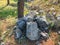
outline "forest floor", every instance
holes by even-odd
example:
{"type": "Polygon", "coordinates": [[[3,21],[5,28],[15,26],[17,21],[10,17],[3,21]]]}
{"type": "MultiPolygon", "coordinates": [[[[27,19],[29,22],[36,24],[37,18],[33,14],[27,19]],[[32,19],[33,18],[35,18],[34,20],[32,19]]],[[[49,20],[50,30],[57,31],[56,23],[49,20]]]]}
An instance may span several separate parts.
{"type": "MultiPolygon", "coordinates": [[[[0,0],[0,4],[1,2],[0,7],[0,41],[2,38],[2,43],[6,44],[4,45],[10,45],[8,44],[13,45],[18,45],[15,41],[14,36],[13,34],[10,38],[9,36],[13,30],[14,26],[16,23],[17,18],[16,20],[17,14],[17,2],[16,2],[12,0],[10,0],[10,5],[6,6],[7,3],[6,0],[0,0]]],[[[60,37],[59,36],[56,32],[51,31],[49,39],[46,41],[43,40],[41,44],[40,42],[40,45],[59,45],[57,44],[58,42],[60,37]]],[[[26,39],[24,43],[23,41],[23,44],[18,44],[21,45],[26,45],[24,44],[27,43],[27,45],[35,45],[37,43],[33,42],[30,41],[28,39],[27,42],[26,41],[26,39]]],[[[25,11],[26,9],[25,14],[28,12],[26,8],[25,11]]]]}
{"type": "MultiPolygon", "coordinates": [[[[5,18],[7,19],[1,20],[0,21],[0,32],[1,34],[0,35],[3,40],[3,41],[6,45],[10,44],[11,45],[17,45],[16,41],[15,43],[14,35],[13,34],[10,38],[9,36],[13,30],[15,23],[16,25],[16,20],[18,20],[14,17],[10,17],[12,16],[5,18]]],[[[57,33],[52,31],[51,31],[49,39],[46,41],[43,40],[40,44],[41,45],[57,45],[58,41],[59,41],[59,37],[57,33]]],[[[37,43],[35,42],[29,41],[28,38],[27,40],[23,40],[21,44],[18,45],[26,45],[24,44],[29,45],[35,45],[37,43]]]]}

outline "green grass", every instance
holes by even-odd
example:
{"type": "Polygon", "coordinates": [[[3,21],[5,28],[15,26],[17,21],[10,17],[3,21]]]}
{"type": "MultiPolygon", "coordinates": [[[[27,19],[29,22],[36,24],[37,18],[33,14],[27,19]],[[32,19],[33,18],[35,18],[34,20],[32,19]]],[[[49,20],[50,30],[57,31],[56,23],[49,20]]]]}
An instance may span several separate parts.
{"type": "Polygon", "coordinates": [[[17,1],[15,0],[10,0],[10,5],[8,6],[5,5],[7,4],[5,0],[1,0],[3,1],[0,1],[0,19],[3,18],[5,18],[10,15],[11,16],[16,17],[17,15],[17,1]],[[2,2],[3,2],[3,3],[2,4],[2,2]],[[3,6],[2,7],[2,5],[3,5],[3,6]]]}
{"type": "MultiPolygon", "coordinates": [[[[6,3],[7,5],[7,1],[5,0],[1,0],[0,3],[0,19],[3,19],[10,15],[11,16],[16,17],[18,15],[17,12],[17,0],[10,0],[10,3],[7,7],[6,3]],[[3,6],[2,7],[2,5],[3,5],[3,6]]],[[[25,5],[24,7],[24,15],[26,15],[29,11],[26,7],[25,5]]],[[[26,3],[25,2],[25,4],[26,4],[26,3]]]]}
{"type": "MultiPolygon", "coordinates": [[[[10,15],[11,16],[16,17],[17,15],[17,0],[10,0],[10,5],[8,6],[6,6],[7,2],[4,0],[2,0],[0,3],[1,3],[0,6],[0,19],[3,18],[5,18],[10,15]],[[2,5],[3,5],[3,6],[2,7],[2,5]]],[[[27,8],[24,6],[24,15],[25,15],[29,12],[27,8]]]]}
{"type": "Polygon", "coordinates": [[[10,6],[5,7],[3,10],[0,11],[0,18],[5,18],[10,15],[13,16],[17,16],[17,8],[14,8],[10,6]]]}

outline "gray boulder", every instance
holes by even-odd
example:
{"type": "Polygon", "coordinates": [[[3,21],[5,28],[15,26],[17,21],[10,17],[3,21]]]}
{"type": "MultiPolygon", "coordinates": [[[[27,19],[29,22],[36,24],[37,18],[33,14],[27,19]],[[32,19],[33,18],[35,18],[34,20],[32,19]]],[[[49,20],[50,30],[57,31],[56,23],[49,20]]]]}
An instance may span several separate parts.
{"type": "Polygon", "coordinates": [[[37,23],[35,22],[27,22],[27,27],[26,34],[27,38],[29,38],[31,40],[38,40],[39,38],[39,30],[37,26],[37,23]]]}
{"type": "Polygon", "coordinates": [[[14,35],[16,40],[17,39],[21,38],[22,34],[21,30],[16,26],[14,30],[14,35]]]}

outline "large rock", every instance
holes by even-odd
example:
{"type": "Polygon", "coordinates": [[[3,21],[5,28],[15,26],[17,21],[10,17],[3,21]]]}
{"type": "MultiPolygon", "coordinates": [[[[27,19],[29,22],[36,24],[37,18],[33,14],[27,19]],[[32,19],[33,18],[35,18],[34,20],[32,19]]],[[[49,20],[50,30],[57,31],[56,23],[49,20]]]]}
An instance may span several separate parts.
{"type": "Polygon", "coordinates": [[[24,18],[22,18],[17,21],[17,25],[20,30],[25,33],[26,29],[26,18],[24,21],[24,18]]]}
{"type": "Polygon", "coordinates": [[[37,25],[38,23],[38,28],[42,31],[47,31],[48,33],[48,23],[45,18],[41,17],[40,16],[37,20],[36,18],[37,25]]]}
{"type": "Polygon", "coordinates": [[[17,39],[21,38],[22,34],[21,30],[16,26],[14,29],[14,33],[15,39],[17,39]]]}
{"type": "Polygon", "coordinates": [[[39,38],[39,30],[37,26],[37,23],[35,22],[27,22],[27,27],[26,34],[27,38],[29,38],[31,40],[38,40],[39,38]]]}

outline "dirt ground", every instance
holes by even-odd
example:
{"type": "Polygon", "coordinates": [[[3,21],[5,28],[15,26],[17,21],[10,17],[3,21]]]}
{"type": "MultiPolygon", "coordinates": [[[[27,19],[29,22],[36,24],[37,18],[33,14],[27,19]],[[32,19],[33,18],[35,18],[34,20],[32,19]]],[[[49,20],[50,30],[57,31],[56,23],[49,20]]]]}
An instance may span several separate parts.
{"type": "MultiPolygon", "coordinates": [[[[55,32],[51,32],[50,35],[49,39],[47,41],[43,41],[40,43],[38,44],[41,45],[56,45],[56,44],[58,41],[58,34],[55,32]]],[[[8,37],[4,39],[6,39],[5,43],[10,43],[9,44],[10,45],[35,45],[37,43],[33,41],[33,42],[28,40],[24,40],[21,44],[16,43],[14,37],[15,36],[10,37],[10,38],[7,36],[8,37]]],[[[2,28],[2,32],[7,30],[7,26],[8,27],[7,25],[11,25],[13,24],[11,21],[12,24],[8,23],[4,21],[3,22],[0,27],[1,30],[2,28]]],[[[5,44],[7,45],[9,45],[7,44],[5,44]]],[[[13,20],[13,22],[14,22],[14,21],[13,20]]]]}
{"type": "MultiPolygon", "coordinates": [[[[41,43],[37,43],[37,45],[56,45],[57,41],[56,39],[58,38],[58,34],[54,32],[52,32],[51,35],[47,41],[44,41],[44,39],[41,43]]],[[[24,40],[26,41],[21,44],[18,45],[36,45],[36,42],[32,41],[34,42],[28,40],[24,40]]]]}

